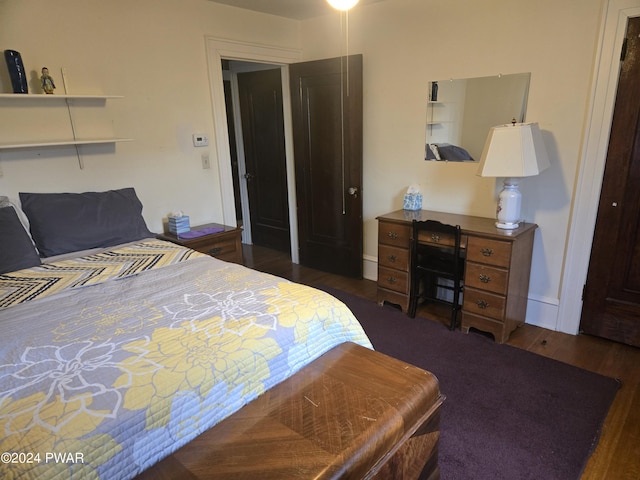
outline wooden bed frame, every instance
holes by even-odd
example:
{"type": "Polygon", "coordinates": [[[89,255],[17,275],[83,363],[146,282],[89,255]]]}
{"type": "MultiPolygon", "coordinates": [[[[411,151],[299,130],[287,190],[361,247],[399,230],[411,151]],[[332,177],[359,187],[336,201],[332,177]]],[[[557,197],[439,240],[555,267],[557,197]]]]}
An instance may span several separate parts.
{"type": "Polygon", "coordinates": [[[269,480],[296,479],[438,479],[439,410],[444,398],[440,393],[437,379],[430,373],[395,359],[352,343],[345,343],[336,347],[287,380],[268,391],[240,410],[137,477],[141,480],[154,479],[254,479],[269,480]]]}

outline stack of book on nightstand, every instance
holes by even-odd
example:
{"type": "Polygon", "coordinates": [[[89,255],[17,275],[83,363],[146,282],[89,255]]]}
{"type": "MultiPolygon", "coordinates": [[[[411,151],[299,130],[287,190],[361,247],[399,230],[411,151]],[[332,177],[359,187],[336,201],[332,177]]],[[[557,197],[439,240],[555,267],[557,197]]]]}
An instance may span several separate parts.
{"type": "Polygon", "coordinates": [[[190,231],[190,227],[189,216],[181,215],[183,216],[168,216],[168,227],[170,232],[176,235],[182,234],[190,231]]]}

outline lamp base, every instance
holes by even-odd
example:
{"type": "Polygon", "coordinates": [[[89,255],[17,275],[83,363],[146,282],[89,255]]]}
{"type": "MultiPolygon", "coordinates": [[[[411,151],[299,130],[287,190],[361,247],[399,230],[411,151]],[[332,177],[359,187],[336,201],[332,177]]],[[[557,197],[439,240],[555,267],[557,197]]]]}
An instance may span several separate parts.
{"type": "Polygon", "coordinates": [[[519,223],[504,223],[496,221],[495,224],[497,228],[511,230],[519,228],[519,223]]]}
{"type": "Polygon", "coordinates": [[[510,230],[519,228],[521,203],[521,194],[518,187],[518,182],[516,178],[505,178],[503,188],[499,195],[497,209],[497,218],[496,227],[510,230]]]}

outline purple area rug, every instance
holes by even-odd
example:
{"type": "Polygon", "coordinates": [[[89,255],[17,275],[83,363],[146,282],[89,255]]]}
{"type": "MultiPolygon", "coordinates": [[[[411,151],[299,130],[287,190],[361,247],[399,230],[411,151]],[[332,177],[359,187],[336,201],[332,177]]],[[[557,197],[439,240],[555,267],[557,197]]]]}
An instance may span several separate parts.
{"type": "Polygon", "coordinates": [[[618,381],[507,345],[496,344],[492,339],[477,333],[464,334],[459,331],[449,331],[443,324],[418,317],[412,319],[390,306],[379,307],[376,303],[330,288],[322,288],[348,305],[364,327],[376,350],[430,371],[439,378],[441,392],[446,396],[441,415],[441,436],[439,462],[442,480],[525,480],[566,480],[579,479],[589,457],[597,443],[601,427],[619,387],[618,381]]]}

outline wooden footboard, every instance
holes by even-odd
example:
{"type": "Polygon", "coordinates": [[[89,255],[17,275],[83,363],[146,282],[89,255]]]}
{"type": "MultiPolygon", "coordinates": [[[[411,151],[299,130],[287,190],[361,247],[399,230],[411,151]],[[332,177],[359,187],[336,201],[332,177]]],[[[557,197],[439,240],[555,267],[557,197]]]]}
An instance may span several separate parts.
{"type": "Polygon", "coordinates": [[[443,398],[440,394],[437,380],[431,373],[352,343],[345,343],[335,348],[269,391],[142,474],[139,479],[177,478],[184,479],[335,479],[339,478],[368,479],[439,479],[437,459],[439,432],[439,411],[443,398]]]}

